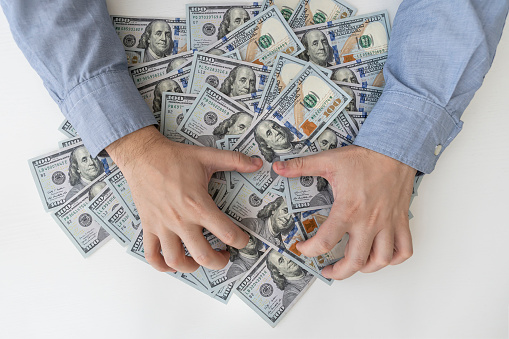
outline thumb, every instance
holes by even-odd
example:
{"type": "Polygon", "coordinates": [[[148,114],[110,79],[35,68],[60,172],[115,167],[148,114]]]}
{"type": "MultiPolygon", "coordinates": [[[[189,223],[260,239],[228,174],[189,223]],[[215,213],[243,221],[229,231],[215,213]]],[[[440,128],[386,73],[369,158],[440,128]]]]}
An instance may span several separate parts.
{"type": "Polygon", "coordinates": [[[229,151],[213,149],[207,149],[208,159],[208,163],[212,168],[213,172],[222,171],[234,171],[246,173],[254,172],[260,169],[263,164],[262,160],[259,158],[252,158],[240,152],[233,151],[229,151]]]}
{"type": "Polygon", "coordinates": [[[290,160],[282,161],[278,161],[274,163],[274,171],[278,174],[282,176],[292,178],[302,176],[324,176],[326,171],[325,170],[325,163],[326,159],[321,155],[324,153],[320,153],[314,155],[299,157],[290,160]]]}

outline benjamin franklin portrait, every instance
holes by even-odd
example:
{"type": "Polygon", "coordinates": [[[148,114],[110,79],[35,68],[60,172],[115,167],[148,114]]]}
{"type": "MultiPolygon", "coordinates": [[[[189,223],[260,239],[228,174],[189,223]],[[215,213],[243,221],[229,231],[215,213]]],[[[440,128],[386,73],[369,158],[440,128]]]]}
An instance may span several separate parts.
{"type": "Polygon", "coordinates": [[[162,58],[172,54],[173,44],[172,33],[171,28],[168,23],[163,20],[155,20],[148,24],[140,39],[137,47],[145,50],[143,62],[148,62],[162,58]]]}
{"type": "Polygon", "coordinates": [[[324,33],[318,30],[312,30],[307,32],[302,36],[301,41],[306,50],[299,55],[300,58],[306,61],[311,62],[319,66],[326,67],[332,66],[333,56],[333,52],[332,48],[329,44],[327,38],[324,33]]]}
{"type": "Polygon", "coordinates": [[[278,288],[283,291],[283,305],[286,309],[308,284],[313,278],[313,276],[304,270],[294,262],[276,251],[272,250],[266,257],[266,263],[272,279],[278,288]]]}
{"type": "Polygon", "coordinates": [[[278,197],[277,199],[265,205],[257,214],[257,218],[246,218],[241,221],[241,223],[254,232],[259,235],[268,242],[279,247],[284,247],[283,240],[284,236],[288,234],[294,227],[293,215],[289,213],[287,205],[283,197],[278,197]]]}
{"type": "Polygon", "coordinates": [[[298,154],[305,144],[292,142],[294,138],[293,133],[286,126],[281,126],[274,121],[264,120],[257,125],[255,129],[254,136],[263,157],[269,162],[277,161],[282,155],[298,154]]]}
{"type": "Polygon", "coordinates": [[[240,135],[244,133],[250,126],[253,118],[253,116],[247,113],[243,112],[239,112],[232,115],[227,119],[221,122],[213,131],[213,135],[205,135],[199,136],[196,140],[206,147],[216,147],[216,141],[223,139],[227,135],[240,135]]]}
{"type": "Polygon", "coordinates": [[[335,81],[352,83],[359,84],[359,82],[354,72],[351,70],[345,67],[346,68],[341,68],[335,71],[332,76],[331,79],[335,81]]]}
{"type": "Polygon", "coordinates": [[[354,92],[350,87],[344,86],[340,86],[340,88],[346,92],[352,99],[349,103],[345,108],[344,110],[352,112],[357,112],[358,110],[357,106],[356,105],[356,96],[354,92]]]}
{"type": "Polygon", "coordinates": [[[64,199],[67,201],[84,188],[105,171],[102,162],[97,158],[92,158],[89,152],[84,146],[80,146],[73,151],[70,155],[69,176],[70,184],[73,186],[64,199]]]}
{"type": "Polygon", "coordinates": [[[154,89],[153,100],[153,104],[152,108],[153,112],[157,112],[161,111],[162,98],[162,94],[165,92],[183,93],[182,89],[176,81],[169,79],[167,79],[160,82],[156,85],[154,89]]]}
{"type": "Polygon", "coordinates": [[[222,50],[217,48],[214,48],[205,53],[213,55],[220,56],[226,53],[222,50]]]}
{"type": "Polygon", "coordinates": [[[312,198],[310,202],[310,206],[328,206],[333,204],[334,200],[332,188],[326,179],[322,177],[317,177],[317,187],[318,193],[312,198]]]}
{"type": "Polygon", "coordinates": [[[241,249],[237,249],[227,245],[227,248],[230,253],[230,259],[229,259],[232,263],[227,272],[227,279],[229,279],[240,275],[250,269],[263,254],[262,250],[264,246],[262,241],[252,235],[248,233],[249,237],[248,243],[245,247],[241,249]]]}
{"type": "Polygon", "coordinates": [[[337,148],[338,144],[337,137],[335,133],[330,128],[326,128],[319,136],[317,139],[317,143],[318,143],[321,150],[322,151],[324,151],[337,148]]]}
{"type": "Polygon", "coordinates": [[[181,68],[179,67],[187,62],[187,59],[186,59],[182,57],[178,57],[174,59],[168,64],[166,71],[166,73],[169,73],[175,70],[181,68]]]}
{"type": "Polygon", "coordinates": [[[250,17],[248,13],[245,9],[238,7],[230,7],[226,12],[223,17],[222,21],[219,27],[218,32],[217,39],[219,40],[232,31],[246,22],[250,20],[250,17]]]}
{"type": "Polygon", "coordinates": [[[242,65],[236,67],[230,72],[228,76],[223,82],[220,88],[221,92],[231,97],[249,94],[257,92],[256,85],[256,75],[254,71],[250,68],[242,65]]]}

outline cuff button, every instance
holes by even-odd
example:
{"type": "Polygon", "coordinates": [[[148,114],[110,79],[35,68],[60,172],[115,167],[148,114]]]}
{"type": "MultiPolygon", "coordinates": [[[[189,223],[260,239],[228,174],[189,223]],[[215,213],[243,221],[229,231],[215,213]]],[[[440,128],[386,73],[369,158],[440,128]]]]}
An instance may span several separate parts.
{"type": "Polygon", "coordinates": [[[435,156],[438,156],[440,153],[442,149],[442,145],[440,144],[435,147],[435,151],[434,152],[435,156]]]}

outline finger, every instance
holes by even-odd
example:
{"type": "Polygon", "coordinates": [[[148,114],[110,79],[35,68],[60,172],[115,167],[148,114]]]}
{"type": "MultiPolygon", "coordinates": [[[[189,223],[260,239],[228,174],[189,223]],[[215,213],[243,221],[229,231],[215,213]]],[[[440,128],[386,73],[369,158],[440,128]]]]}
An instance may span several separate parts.
{"type": "Polygon", "coordinates": [[[364,273],[372,273],[377,271],[385,267],[390,264],[393,257],[394,249],[394,231],[390,228],[385,228],[378,233],[375,237],[368,260],[366,264],[360,271],[364,273]]]}
{"type": "Polygon", "coordinates": [[[275,162],[273,167],[275,172],[280,175],[285,177],[314,176],[325,176],[326,172],[326,167],[325,165],[328,160],[326,156],[323,155],[327,152],[323,152],[315,155],[300,157],[291,160],[283,161],[279,161],[275,162]]]}
{"type": "Polygon", "coordinates": [[[186,255],[180,238],[174,233],[169,230],[164,230],[159,233],[159,238],[164,259],[166,265],[172,268],[177,271],[185,273],[189,273],[193,272],[197,270],[199,266],[194,259],[186,255]]]}
{"type": "Polygon", "coordinates": [[[175,270],[168,266],[165,262],[164,258],[160,252],[161,248],[159,239],[156,235],[149,232],[144,231],[143,238],[143,242],[145,258],[149,264],[157,270],[161,272],[174,272],[175,270]]]}
{"type": "Polygon", "coordinates": [[[297,245],[297,249],[306,256],[313,257],[324,254],[332,250],[348,230],[347,229],[348,225],[344,224],[340,218],[340,209],[336,207],[333,207],[327,219],[320,227],[315,235],[311,238],[303,242],[299,242],[297,245]]]}
{"type": "Polygon", "coordinates": [[[342,280],[351,276],[365,266],[372,247],[374,236],[361,231],[354,232],[350,231],[348,251],[345,252],[345,257],[332,266],[328,266],[322,270],[322,275],[327,278],[331,278],[337,280],[342,280]]]}
{"type": "Polygon", "coordinates": [[[224,268],[228,262],[229,258],[229,254],[225,251],[218,252],[213,249],[200,230],[201,228],[196,226],[193,231],[186,232],[182,239],[193,259],[200,265],[213,270],[218,270],[224,268]]]}
{"type": "Polygon", "coordinates": [[[408,220],[407,218],[406,224],[396,229],[394,237],[394,250],[393,257],[390,263],[392,265],[397,265],[402,263],[411,257],[413,253],[413,247],[411,233],[409,227],[408,220]]]}
{"type": "Polygon", "coordinates": [[[212,173],[219,171],[235,171],[245,173],[255,172],[260,169],[263,163],[261,159],[257,158],[252,158],[240,152],[228,151],[208,148],[203,150],[201,156],[205,163],[210,165],[212,173]]]}

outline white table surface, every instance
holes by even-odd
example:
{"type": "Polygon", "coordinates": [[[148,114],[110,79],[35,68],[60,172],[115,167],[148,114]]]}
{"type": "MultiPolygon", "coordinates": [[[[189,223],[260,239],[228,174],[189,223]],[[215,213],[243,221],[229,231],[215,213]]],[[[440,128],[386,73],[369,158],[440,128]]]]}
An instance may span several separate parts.
{"type": "MultiPolygon", "coordinates": [[[[411,222],[415,255],[402,265],[386,268],[374,274],[359,273],[344,281],[335,282],[330,288],[318,280],[274,330],[234,295],[226,306],[131,257],[113,239],[89,258],[84,260],[49,215],[44,212],[27,164],[27,159],[56,149],[58,141],[65,138],[57,129],[63,118],[58,109],[12,39],[5,16],[0,15],[0,73],[0,139],[3,156],[0,175],[2,179],[1,215],[3,219],[0,240],[0,338],[238,338],[242,337],[307,338],[315,337],[370,338],[507,337],[509,322],[509,223],[507,215],[509,208],[509,132],[509,116],[507,104],[509,97],[509,28],[504,33],[491,71],[463,116],[464,128],[442,157],[433,173],[425,177],[411,209],[415,217],[411,222]]],[[[184,16],[185,1],[143,0],[109,0],[108,5],[111,14],[184,16]]],[[[387,8],[393,19],[401,0],[349,0],[362,14],[387,8]]]]}

